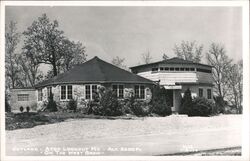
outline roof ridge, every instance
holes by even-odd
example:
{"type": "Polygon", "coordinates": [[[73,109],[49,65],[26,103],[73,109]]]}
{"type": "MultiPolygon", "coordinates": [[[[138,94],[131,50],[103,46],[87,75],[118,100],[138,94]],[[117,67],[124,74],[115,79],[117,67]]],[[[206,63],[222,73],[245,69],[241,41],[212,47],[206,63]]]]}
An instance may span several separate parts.
{"type": "Polygon", "coordinates": [[[103,70],[102,67],[100,67],[100,64],[99,64],[101,62],[101,59],[99,59],[96,55],[93,59],[94,60],[98,62],[96,64],[97,64],[98,68],[101,71],[102,76],[104,79],[105,82],[107,80],[107,77],[105,75],[103,70]],[[99,62],[99,63],[98,63],[99,62]]]}

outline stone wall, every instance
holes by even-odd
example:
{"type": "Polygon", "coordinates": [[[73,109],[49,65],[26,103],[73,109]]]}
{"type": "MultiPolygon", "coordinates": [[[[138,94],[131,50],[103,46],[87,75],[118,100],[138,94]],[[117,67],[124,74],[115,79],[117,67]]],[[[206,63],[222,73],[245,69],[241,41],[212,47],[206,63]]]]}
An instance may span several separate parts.
{"type": "MultiPolygon", "coordinates": [[[[85,108],[87,105],[89,101],[85,99],[85,84],[74,84],[72,85],[73,97],[75,101],[76,99],[78,106],[78,108],[85,108]]],[[[69,100],[61,100],[60,97],[60,85],[55,85],[57,86],[52,86],[52,92],[54,97],[53,97],[57,104],[60,109],[64,109],[67,108],[67,103],[68,105],[69,100]]],[[[43,89],[42,87],[43,97],[42,101],[38,101],[38,110],[45,108],[48,102],[47,87],[44,87],[43,89]]],[[[131,92],[134,92],[134,84],[121,84],[124,85],[124,96],[125,98],[130,96],[131,92]]],[[[145,101],[149,102],[151,100],[152,96],[151,87],[153,85],[145,85],[145,101]]],[[[112,86],[112,84],[96,84],[98,89],[102,87],[109,88],[113,87],[112,86]]],[[[38,95],[38,89],[36,92],[36,95],[38,95]]]]}

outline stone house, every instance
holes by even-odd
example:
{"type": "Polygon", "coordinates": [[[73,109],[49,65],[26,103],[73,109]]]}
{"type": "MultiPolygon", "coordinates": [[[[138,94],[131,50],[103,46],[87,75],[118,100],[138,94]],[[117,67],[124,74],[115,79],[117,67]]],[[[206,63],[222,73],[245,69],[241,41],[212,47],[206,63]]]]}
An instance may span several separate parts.
{"type": "Polygon", "coordinates": [[[174,57],[174,58],[169,59],[153,63],[135,66],[130,68],[133,73],[151,80],[154,81],[158,81],[160,85],[166,89],[168,93],[172,98],[171,105],[172,103],[172,111],[177,113],[180,109],[180,103],[185,91],[189,88],[191,91],[193,97],[204,97],[210,100],[214,99],[213,98],[213,83],[212,70],[212,66],[204,64],[199,63],[195,63],[191,61],[189,61],[174,57]]]}
{"type": "Polygon", "coordinates": [[[99,57],[94,57],[94,58],[82,64],[76,65],[70,70],[55,77],[40,83],[35,86],[35,92],[37,103],[37,110],[44,108],[48,100],[50,93],[53,93],[53,98],[61,108],[65,108],[69,100],[73,99],[77,100],[78,106],[80,108],[85,108],[87,102],[93,99],[93,93],[98,91],[100,87],[110,88],[116,91],[118,99],[123,99],[133,92],[136,99],[145,100],[149,101],[152,97],[151,90],[152,86],[156,83],[150,80],[127,71],[117,67],[98,58],[99,57]]]}

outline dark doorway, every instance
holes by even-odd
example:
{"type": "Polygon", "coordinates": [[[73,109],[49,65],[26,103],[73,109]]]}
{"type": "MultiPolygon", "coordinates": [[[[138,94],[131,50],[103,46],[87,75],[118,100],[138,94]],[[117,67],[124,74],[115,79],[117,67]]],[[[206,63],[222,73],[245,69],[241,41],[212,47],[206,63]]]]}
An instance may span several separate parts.
{"type": "Polygon", "coordinates": [[[171,107],[173,107],[173,90],[166,90],[167,99],[170,103],[171,107]]]}

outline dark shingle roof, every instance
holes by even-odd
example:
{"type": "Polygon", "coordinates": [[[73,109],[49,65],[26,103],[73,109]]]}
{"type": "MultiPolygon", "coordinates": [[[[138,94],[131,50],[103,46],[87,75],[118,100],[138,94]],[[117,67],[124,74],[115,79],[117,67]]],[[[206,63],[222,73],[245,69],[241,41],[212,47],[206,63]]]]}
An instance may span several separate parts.
{"type": "Polygon", "coordinates": [[[82,64],[76,65],[75,67],[68,71],[48,80],[46,80],[40,83],[35,86],[36,88],[50,85],[59,84],[74,83],[72,84],[83,83],[146,83],[153,84],[153,81],[150,80],[137,75],[120,68],[117,67],[98,58],[99,57],[94,57],[94,58],[82,64]]]}
{"type": "Polygon", "coordinates": [[[140,65],[132,67],[130,67],[130,69],[134,69],[134,68],[147,66],[154,65],[162,63],[171,64],[192,64],[204,66],[209,67],[213,67],[211,66],[206,64],[196,63],[192,61],[186,60],[176,57],[175,57],[173,58],[172,58],[165,60],[160,61],[152,63],[140,65]]]}

